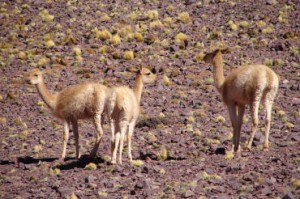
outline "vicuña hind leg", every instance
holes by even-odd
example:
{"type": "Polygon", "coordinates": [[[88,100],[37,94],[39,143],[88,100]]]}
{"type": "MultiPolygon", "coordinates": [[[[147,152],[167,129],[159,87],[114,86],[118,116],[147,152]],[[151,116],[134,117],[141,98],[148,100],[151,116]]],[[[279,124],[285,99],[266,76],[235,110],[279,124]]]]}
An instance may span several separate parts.
{"type": "Polygon", "coordinates": [[[94,124],[96,128],[97,132],[96,137],[96,141],[94,146],[90,154],[90,157],[95,157],[97,153],[101,140],[103,133],[102,127],[101,114],[97,114],[97,116],[95,116],[94,120],[94,124]]]}
{"type": "Polygon", "coordinates": [[[116,164],[116,160],[117,152],[119,144],[120,138],[120,131],[117,130],[115,136],[115,144],[112,155],[111,162],[112,164],[116,164]]]}
{"type": "Polygon", "coordinates": [[[123,120],[120,124],[121,135],[120,136],[120,145],[119,156],[119,160],[118,160],[121,165],[122,163],[122,157],[124,142],[125,135],[127,131],[128,126],[128,122],[124,121],[123,120]]]}
{"type": "Polygon", "coordinates": [[[129,124],[128,135],[128,156],[130,163],[132,160],[132,155],[131,153],[132,147],[131,143],[133,142],[131,142],[134,129],[135,125],[135,121],[133,121],[129,124]]]}
{"type": "Polygon", "coordinates": [[[79,139],[78,124],[79,123],[75,120],[71,122],[73,123],[72,124],[74,136],[75,141],[76,153],[76,158],[79,159],[80,157],[80,152],[79,139]]]}
{"type": "Polygon", "coordinates": [[[265,100],[264,101],[264,105],[266,110],[265,123],[265,136],[264,147],[263,145],[264,149],[264,150],[268,150],[269,146],[269,134],[270,130],[271,116],[272,107],[273,103],[273,99],[268,99],[268,97],[271,97],[267,95],[265,100]]]}
{"type": "Polygon", "coordinates": [[[64,121],[64,128],[63,143],[63,149],[61,157],[62,162],[65,158],[66,154],[66,150],[67,144],[69,137],[69,128],[68,121],[64,121]]]}
{"type": "MultiPolygon", "coordinates": [[[[115,126],[116,124],[114,120],[110,119],[111,134],[111,154],[113,154],[113,153],[115,146],[115,128],[116,130],[115,126]]],[[[112,157],[112,155],[110,156],[112,157]]]]}
{"type": "Polygon", "coordinates": [[[259,100],[255,100],[250,106],[251,115],[252,119],[252,128],[250,137],[248,141],[247,148],[249,150],[251,150],[252,146],[252,144],[256,131],[258,124],[259,120],[258,122],[258,114],[259,104],[259,100]]]}
{"type": "MultiPolygon", "coordinates": [[[[245,113],[245,106],[243,105],[239,105],[238,108],[238,117],[237,132],[237,136],[236,138],[237,146],[240,146],[240,143],[239,145],[240,141],[240,138],[242,126],[244,113],[245,113]]],[[[238,152],[240,152],[240,147],[238,148],[238,152]]]]}

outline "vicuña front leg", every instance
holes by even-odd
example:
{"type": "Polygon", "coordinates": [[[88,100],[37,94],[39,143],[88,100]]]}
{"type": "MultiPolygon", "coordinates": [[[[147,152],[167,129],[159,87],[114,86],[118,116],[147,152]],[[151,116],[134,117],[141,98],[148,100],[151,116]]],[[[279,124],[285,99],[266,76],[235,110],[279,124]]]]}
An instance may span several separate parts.
{"type": "Polygon", "coordinates": [[[232,137],[233,142],[233,146],[232,148],[234,152],[237,152],[239,149],[239,144],[237,138],[238,140],[238,128],[237,113],[237,109],[236,105],[232,104],[229,104],[228,107],[229,114],[233,129],[233,139],[232,137]]]}

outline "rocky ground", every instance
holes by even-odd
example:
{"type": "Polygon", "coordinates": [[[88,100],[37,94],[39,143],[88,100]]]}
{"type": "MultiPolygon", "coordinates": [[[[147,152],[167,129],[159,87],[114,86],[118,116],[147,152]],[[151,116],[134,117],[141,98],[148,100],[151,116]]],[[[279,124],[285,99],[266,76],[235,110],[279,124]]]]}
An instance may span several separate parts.
{"type": "MultiPolygon", "coordinates": [[[[141,1],[45,0],[2,0],[0,4],[0,141],[0,198],[185,198],[300,198],[300,146],[300,92],[299,48],[300,20],[299,16],[300,4],[295,0],[263,0],[259,1],[235,0],[141,1]],[[130,70],[141,65],[157,70],[157,82],[153,85],[146,85],[143,92],[141,106],[142,112],[133,137],[133,158],[140,161],[129,164],[125,148],[123,165],[110,165],[110,134],[108,124],[103,125],[105,131],[96,160],[87,157],[95,140],[95,130],[91,121],[81,121],[79,129],[82,157],[78,162],[75,158],[74,136],[70,136],[65,163],[57,164],[62,148],[63,123],[54,117],[38,95],[35,87],[24,82],[27,72],[34,68],[41,68],[45,73],[46,84],[51,91],[59,91],[69,85],[87,81],[99,82],[108,86],[117,85],[133,85],[135,76],[130,70]],[[239,65],[253,63],[264,63],[280,75],[280,88],[273,108],[269,152],[263,151],[264,111],[260,109],[260,124],[251,152],[242,151],[240,157],[232,157],[230,152],[232,131],[227,111],[214,85],[211,67],[202,61],[204,53],[225,45],[234,49],[232,53],[224,56],[225,75],[239,65]]],[[[250,134],[251,119],[247,109],[241,141],[243,147],[250,134]]]]}

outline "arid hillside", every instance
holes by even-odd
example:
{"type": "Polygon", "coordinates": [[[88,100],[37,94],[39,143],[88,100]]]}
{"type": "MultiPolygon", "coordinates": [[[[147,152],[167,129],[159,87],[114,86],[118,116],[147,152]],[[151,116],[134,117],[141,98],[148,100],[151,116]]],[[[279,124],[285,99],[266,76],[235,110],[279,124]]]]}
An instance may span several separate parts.
{"type": "Polygon", "coordinates": [[[0,199],[27,198],[191,198],[263,198],[300,198],[300,16],[300,3],[296,0],[172,0],[161,1],[155,0],[115,0],[111,1],[81,0],[1,0],[0,5],[0,199]],[[67,157],[62,164],[58,160],[62,152],[63,138],[63,123],[53,115],[37,92],[36,88],[25,81],[29,71],[35,68],[41,69],[48,89],[54,93],[74,84],[85,82],[97,82],[109,86],[128,85],[132,87],[135,80],[134,70],[141,65],[157,71],[157,79],[155,83],[144,87],[141,100],[141,113],[134,132],[132,153],[134,162],[130,163],[127,157],[127,145],[125,141],[122,165],[110,165],[110,130],[108,122],[104,121],[104,133],[96,159],[87,158],[95,142],[95,129],[92,121],[84,120],[79,123],[81,159],[75,160],[74,136],[71,130],[67,151],[67,157]],[[273,69],[280,77],[279,90],[273,106],[270,136],[270,151],[263,151],[265,114],[262,105],[259,110],[259,126],[251,151],[242,150],[250,135],[252,123],[248,107],[245,114],[241,137],[241,157],[231,154],[232,140],[232,128],[227,109],[214,85],[212,66],[202,61],[206,53],[222,47],[231,47],[232,53],[224,55],[224,76],[244,64],[261,63],[273,69]]]}

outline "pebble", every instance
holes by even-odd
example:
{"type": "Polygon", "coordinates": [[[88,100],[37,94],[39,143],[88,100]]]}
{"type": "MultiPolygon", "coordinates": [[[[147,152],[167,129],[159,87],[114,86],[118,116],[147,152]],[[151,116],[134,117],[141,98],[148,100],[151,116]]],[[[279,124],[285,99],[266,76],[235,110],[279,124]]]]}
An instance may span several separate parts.
{"type": "Polygon", "coordinates": [[[294,195],[289,191],[289,192],[285,194],[282,198],[283,199],[295,199],[294,195]]]}
{"type": "Polygon", "coordinates": [[[188,198],[194,196],[194,192],[193,192],[190,190],[189,190],[185,192],[183,196],[184,198],[188,198]]]}

